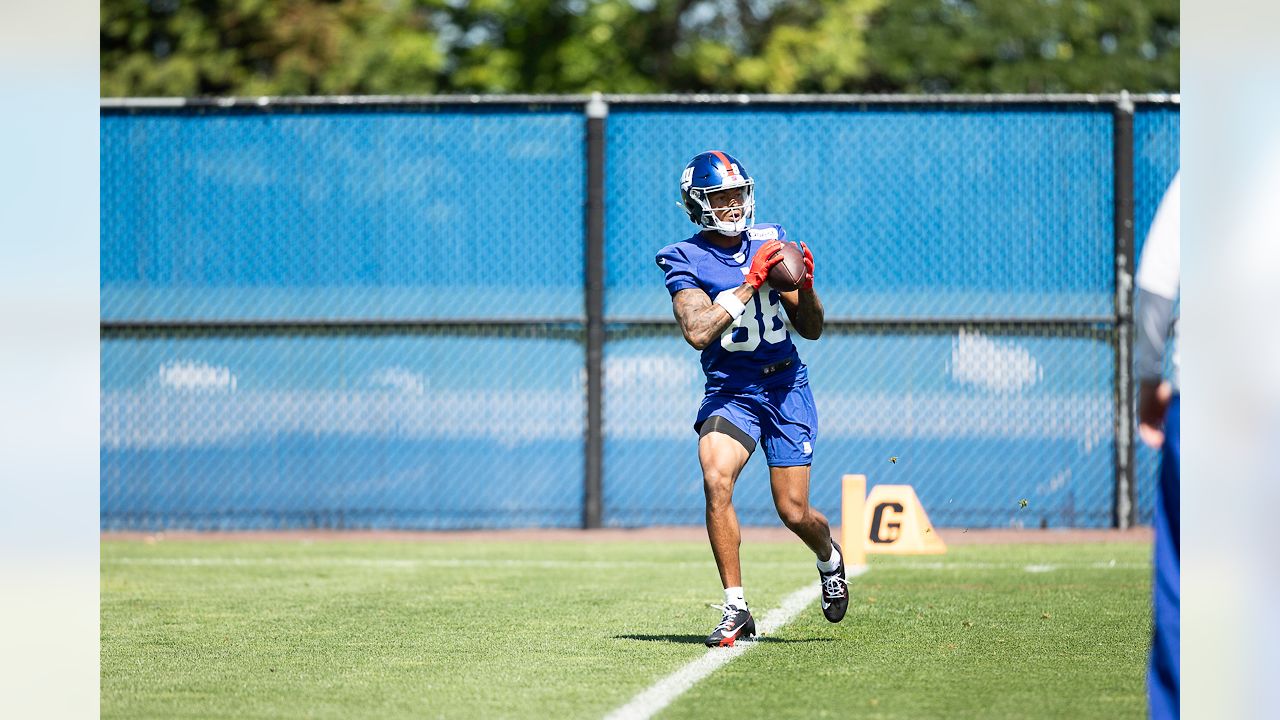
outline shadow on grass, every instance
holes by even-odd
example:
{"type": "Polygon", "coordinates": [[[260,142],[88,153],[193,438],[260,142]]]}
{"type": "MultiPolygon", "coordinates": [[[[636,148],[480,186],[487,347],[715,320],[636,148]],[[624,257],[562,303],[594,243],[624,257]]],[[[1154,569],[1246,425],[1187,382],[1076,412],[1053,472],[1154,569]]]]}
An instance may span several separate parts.
{"type": "MultiPolygon", "coordinates": [[[[665,642],[683,644],[704,644],[706,635],[648,634],[613,635],[613,639],[631,640],[649,642],[665,642]]],[[[786,638],[771,636],[764,636],[757,639],[756,642],[765,643],[795,643],[818,642],[831,642],[835,638],[822,637],[786,638]]]]}

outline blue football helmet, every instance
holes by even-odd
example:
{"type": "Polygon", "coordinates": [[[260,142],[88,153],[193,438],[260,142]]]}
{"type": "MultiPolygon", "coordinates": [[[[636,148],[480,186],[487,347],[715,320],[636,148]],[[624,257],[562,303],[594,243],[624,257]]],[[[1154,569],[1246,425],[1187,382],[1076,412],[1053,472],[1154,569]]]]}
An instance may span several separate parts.
{"type": "Polygon", "coordinates": [[[703,229],[730,235],[739,234],[754,224],[754,181],[737,159],[721,151],[712,150],[698,154],[688,163],[683,172],[680,185],[683,205],[691,221],[703,229]],[[742,215],[735,221],[722,221],[716,216],[708,196],[716,191],[743,188],[742,215]]]}

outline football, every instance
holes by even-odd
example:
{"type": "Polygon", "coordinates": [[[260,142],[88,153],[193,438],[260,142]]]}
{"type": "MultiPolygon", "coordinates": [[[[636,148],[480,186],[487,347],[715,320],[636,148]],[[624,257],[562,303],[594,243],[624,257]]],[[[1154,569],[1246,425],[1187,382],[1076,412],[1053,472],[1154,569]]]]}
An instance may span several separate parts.
{"type": "Polygon", "coordinates": [[[787,242],[783,244],[781,252],[781,260],[770,268],[767,280],[770,286],[776,290],[784,292],[797,290],[804,278],[806,270],[802,251],[796,243],[787,242]]]}

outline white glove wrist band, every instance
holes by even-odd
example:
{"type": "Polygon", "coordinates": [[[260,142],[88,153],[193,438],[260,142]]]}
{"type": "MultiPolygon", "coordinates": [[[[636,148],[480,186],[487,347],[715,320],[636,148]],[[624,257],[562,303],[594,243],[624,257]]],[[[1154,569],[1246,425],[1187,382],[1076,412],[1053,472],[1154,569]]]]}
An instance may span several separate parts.
{"type": "Polygon", "coordinates": [[[736,296],[732,290],[725,290],[718,294],[713,303],[719,305],[727,311],[735,321],[745,313],[745,303],[736,296]]]}

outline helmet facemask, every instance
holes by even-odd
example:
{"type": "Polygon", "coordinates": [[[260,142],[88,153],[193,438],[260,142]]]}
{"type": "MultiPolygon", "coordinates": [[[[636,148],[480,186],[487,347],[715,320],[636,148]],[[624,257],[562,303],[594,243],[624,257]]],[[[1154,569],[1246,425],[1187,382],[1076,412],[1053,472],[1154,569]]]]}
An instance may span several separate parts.
{"type": "Polygon", "coordinates": [[[735,235],[739,234],[754,224],[754,179],[738,176],[727,178],[725,184],[704,188],[689,188],[687,192],[689,199],[697,205],[698,218],[697,223],[701,228],[718,232],[727,235],[735,235]],[[728,205],[717,208],[712,206],[711,196],[722,191],[742,188],[741,206],[728,205]],[[739,209],[738,218],[734,220],[722,220],[715,211],[733,207],[739,209]]]}

